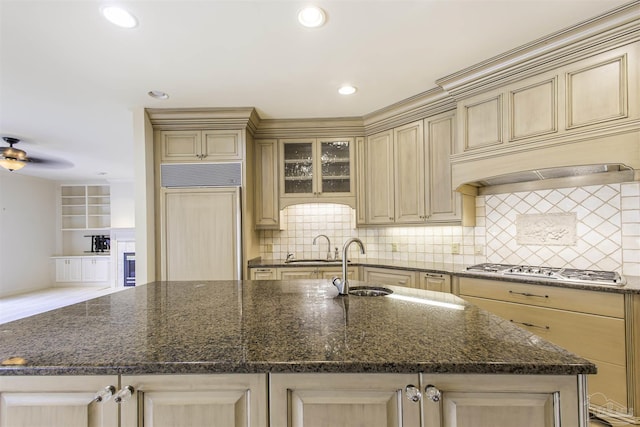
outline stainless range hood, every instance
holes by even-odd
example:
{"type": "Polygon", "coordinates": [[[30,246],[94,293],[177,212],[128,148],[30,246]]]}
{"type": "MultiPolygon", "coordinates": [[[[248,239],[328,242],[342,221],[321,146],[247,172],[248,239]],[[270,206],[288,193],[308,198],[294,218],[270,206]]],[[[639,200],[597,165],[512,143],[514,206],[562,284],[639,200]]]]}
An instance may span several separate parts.
{"type": "Polygon", "coordinates": [[[466,186],[473,187],[477,195],[494,194],[522,191],[529,191],[558,188],[635,181],[635,173],[633,169],[622,164],[597,164],[595,165],[584,165],[548,168],[516,172],[484,178],[466,184],[466,186]]]}

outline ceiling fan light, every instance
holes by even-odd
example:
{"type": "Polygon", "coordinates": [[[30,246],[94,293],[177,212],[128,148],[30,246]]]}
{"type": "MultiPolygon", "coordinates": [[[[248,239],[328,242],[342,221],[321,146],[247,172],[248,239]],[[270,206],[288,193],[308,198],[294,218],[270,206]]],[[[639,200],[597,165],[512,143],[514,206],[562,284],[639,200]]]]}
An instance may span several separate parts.
{"type": "Polygon", "coordinates": [[[112,6],[105,6],[101,8],[101,12],[106,19],[113,24],[119,27],[124,28],[135,28],[138,23],[136,18],[129,12],[123,8],[110,5],[112,6]]]}
{"type": "Polygon", "coordinates": [[[0,166],[10,171],[15,171],[23,168],[26,164],[26,162],[20,160],[8,158],[0,158],[0,166]]]}

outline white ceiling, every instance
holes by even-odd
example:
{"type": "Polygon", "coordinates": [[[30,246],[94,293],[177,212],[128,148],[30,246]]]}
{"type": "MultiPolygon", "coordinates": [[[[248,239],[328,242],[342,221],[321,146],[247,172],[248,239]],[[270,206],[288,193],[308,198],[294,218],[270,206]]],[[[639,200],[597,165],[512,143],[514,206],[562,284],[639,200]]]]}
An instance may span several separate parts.
{"type": "Polygon", "coordinates": [[[132,145],[132,109],[143,107],[164,108],[189,107],[256,107],[262,118],[291,118],[361,116],[435,87],[435,80],[499,54],[622,5],[627,0],[448,0],[388,1],[351,0],[314,2],[326,10],[329,22],[320,29],[305,29],[296,22],[297,11],[308,1],[237,0],[233,1],[142,0],[117,2],[127,8],[139,19],[139,27],[129,30],[117,28],[101,17],[98,0],[0,0],[0,136],[14,136],[23,140],[18,146],[32,156],[69,161],[64,168],[46,168],[31,164],[16,173],[60,181],[105,179],[112,180],[133,180],[132,145]],[[337,94],[338,86],[348,81],[360,89],[348,98],[337,94]],[[162,102],[146,96],[149,90],[167,91],[171,99],[162,102]]]}

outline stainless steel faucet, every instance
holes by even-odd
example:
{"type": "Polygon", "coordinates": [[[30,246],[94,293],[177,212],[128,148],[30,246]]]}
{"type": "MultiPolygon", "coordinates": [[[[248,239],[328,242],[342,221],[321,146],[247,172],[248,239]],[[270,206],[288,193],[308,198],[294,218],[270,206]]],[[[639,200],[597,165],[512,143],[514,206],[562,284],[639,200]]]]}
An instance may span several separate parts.
{"type": "Polygon", "coordinates": [[[331,243],[329,237],[323,234],[320,234],[315,237],[314,238],[312,243],[315,245],[318,238],[320,237],[324,237],[327,241],[328,245],[327,250],[327,258],[325,259],[331,259],[331,243]]]}
{"type": "Polygon", "coordinates": [[[332,283],[338,290],[340,295],[348,295],[349,291],[349,287],[347,265],[347,260],[348,258],[347,253],[349,246],[353,243],[357,243],[360,247],[362,254],[365,254],[365,250],[364,245],[360,239],[356,238],[349,238],[345,243],[342,250],[342,280],[337,277],[332,278],[332,283]]]}

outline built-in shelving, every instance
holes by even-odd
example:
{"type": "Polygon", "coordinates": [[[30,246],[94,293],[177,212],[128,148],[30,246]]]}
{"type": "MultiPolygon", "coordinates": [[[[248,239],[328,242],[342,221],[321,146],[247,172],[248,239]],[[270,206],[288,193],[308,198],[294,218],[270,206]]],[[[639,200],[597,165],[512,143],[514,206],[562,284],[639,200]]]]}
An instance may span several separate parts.
{"type": "Polygon", "coordinates": [[[61,187],[61,230],[80,230],[89,229],[96,230],[110,228],[110,187],[107,185],[66,185],[61,187]]]}

